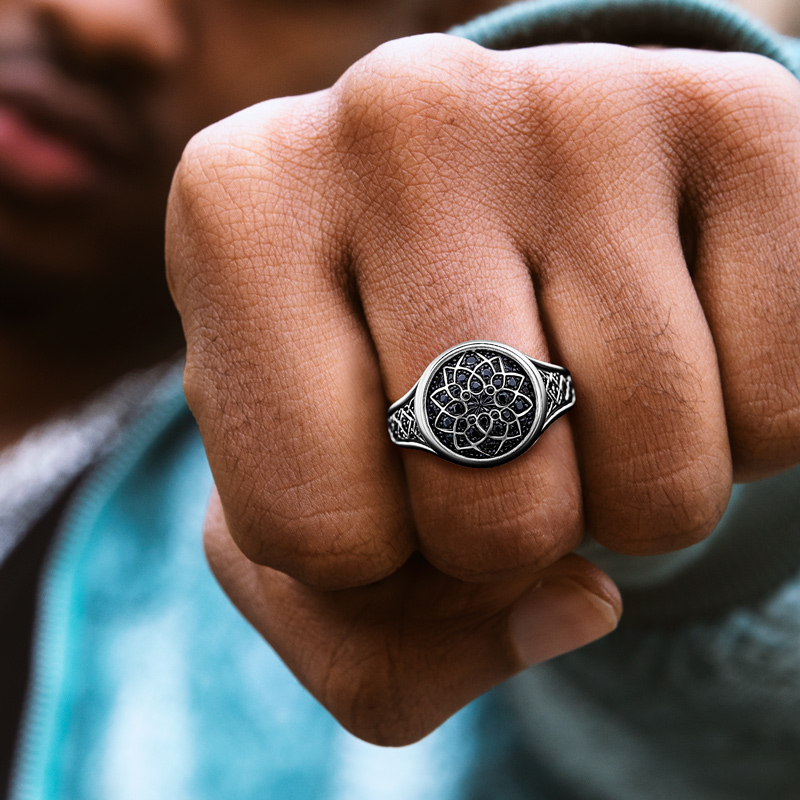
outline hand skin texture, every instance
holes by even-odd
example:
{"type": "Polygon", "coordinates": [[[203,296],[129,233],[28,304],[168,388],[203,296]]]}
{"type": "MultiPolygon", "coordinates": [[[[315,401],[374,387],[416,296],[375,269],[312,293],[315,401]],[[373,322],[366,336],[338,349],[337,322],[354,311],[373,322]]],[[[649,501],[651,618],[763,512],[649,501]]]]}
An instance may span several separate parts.
{"type": "Polygon", "coordinates": [[[401,745],[421,738],[464,704],[523,667],[585,644],[613,629],[622,608],[611,579],[571,552],[587,533],[609,548],[627,554],[659,554],[699,542],[713,529],[726,506],[733,478],[749,481],[800,461],[800,229],[800,86],[785,69],[759,56],[674,50],[649,51],[602,45],[565,45],[499,53],[435,34],[388,43],[357,63],[329,91],[259,104],[204,131],[189,144],[174,180],[168,217],[168,275],[188,340],[185,391],[201,430],[217,486],[207,519],[206,546],[211,566],[230,597],[314,695],[351,731],[372,742],[401,745]],[[499,341],[571,369],[579,401],[525,456],[498,468],[474,470],[389,444],[385,408],[410,388],[428,363],[448,346],[478,337],[499,341]]]}

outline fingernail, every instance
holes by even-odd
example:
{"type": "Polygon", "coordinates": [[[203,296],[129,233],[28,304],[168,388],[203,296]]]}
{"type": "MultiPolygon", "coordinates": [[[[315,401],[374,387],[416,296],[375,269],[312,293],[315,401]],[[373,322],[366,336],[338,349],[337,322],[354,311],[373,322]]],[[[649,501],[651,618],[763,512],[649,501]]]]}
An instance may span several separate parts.
{"type": "Polygon", "coordinates": [[[553,578],[532,589],[518,600],[510,615],[510,633],[520,659],[527,666],[536,664],[580,647],[606,635],[616,628],[619,618],[617,611],[609,602],[585,589],[580,583],[568,578],[553,578]]]}

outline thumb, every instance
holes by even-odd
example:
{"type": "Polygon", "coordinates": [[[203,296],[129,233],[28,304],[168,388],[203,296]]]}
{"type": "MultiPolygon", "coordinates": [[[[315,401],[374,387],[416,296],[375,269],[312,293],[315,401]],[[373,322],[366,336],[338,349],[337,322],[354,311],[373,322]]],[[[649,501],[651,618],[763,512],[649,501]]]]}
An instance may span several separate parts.
{"type": "Polygon", "coordinates": [[[608,576],[586,560],[570,554],[544,570],[495,583],[467,583],[445,575],[417,556],[388,578],[364,587],[322,592],[271,568],[254,564],[240,552],[228,532],[218,498],[214,492],[206,521],[205,542],[210,565],[222,586],[246,618],[264,636],[304,686],[353,734],[375,744],[400,746],[424,737],[467,703],[529,665],[544,661],[593,641],[614,629],[622,612],[618,590],[608,576]]]}

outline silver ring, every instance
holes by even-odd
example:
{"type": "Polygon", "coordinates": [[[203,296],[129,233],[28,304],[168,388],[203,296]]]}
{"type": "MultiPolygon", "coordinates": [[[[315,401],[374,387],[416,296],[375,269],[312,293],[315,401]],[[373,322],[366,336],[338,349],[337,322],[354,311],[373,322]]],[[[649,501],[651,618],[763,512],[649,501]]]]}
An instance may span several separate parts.
{"type": "Polygon", "coordinates": [[[410,391],[390,406],[387,416],[390,439],[397,445],[426,451],[458,464],[474,467],[491,467],[508,462],[528,450],[551,423],[575,405],[575,393],[572,378],[565,368],[534,359],[507,345],[490,341],[479,340],[461,343],[450,348],[433,360],[410,391]]]}

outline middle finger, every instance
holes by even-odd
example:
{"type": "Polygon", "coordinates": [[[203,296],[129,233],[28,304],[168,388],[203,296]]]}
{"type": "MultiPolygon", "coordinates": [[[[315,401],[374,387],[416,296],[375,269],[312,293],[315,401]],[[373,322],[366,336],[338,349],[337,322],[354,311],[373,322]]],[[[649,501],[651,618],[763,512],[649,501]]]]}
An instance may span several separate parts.
{"type": "MultiPolygon", "coordinates": [[[[358,282],[369,328],[375,343],[388,395],[392,401],[406,392],[436,356],[451,346],[467,340],[484,339],[505,343],[537,359],[549,361],[547,343],[538,318],[535,297],[528,269],[512,242],[501,234],[502,225],[482,214],[479,219],[448,216],[449,222],[430,227],[395,226],[392,233],[362,240],[383,242],[378,248],[364,244],[356,258],[358,282]]],[[[552,561],[576,547],[581,535],[581,506],[579,480],[569,425],[559,420],[526,457],[486,470],[471,469],[417,452],[404,450],[404,461],[420,548],[426,557],[442,571],[462,579],[484,580],[552,561]]],[[[415,219],[431,218],[422,211],[415,219]]]]}

